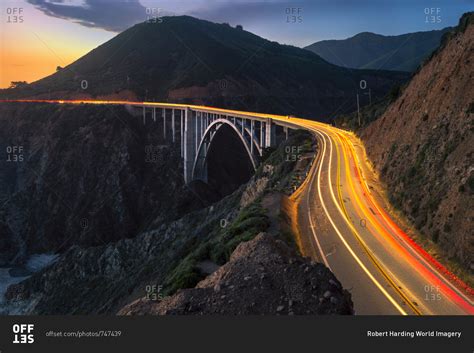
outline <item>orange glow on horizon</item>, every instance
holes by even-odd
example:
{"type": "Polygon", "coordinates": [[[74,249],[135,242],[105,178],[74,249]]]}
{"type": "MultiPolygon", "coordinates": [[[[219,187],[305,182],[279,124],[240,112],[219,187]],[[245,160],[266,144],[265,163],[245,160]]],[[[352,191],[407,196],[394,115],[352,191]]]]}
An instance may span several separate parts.
{"type": "Polygon", "coordinates": [[[9,88],[11,81],[25,81],[30,83],[55,73],[57,66],[65,67],[86,54],[93,49],[117,34],[96,28],[87,28],[66,20],[47,16],[25,1],[0,1],[0,10],[2,14],[2,22],[0,22],[0,88],[9,88]],[[23,23],[9,23],[6,14],[6,8],[22,8],[23,23]]]}
{"type": "Polygon", "coordinates": [[[11,81],[25,81],[29,83],[33,82],[50,75],[56,72],[57,65],[63,67],[68,65],[87,53],[91,48],[87,48],[73,43],[68,43],[56,38],[54,40],[41,38],[46,37],[43,33],[41,37],[36,38],[37,33],[28,33],[21,31],[12,36],[7,36],[2,39],[2,44],[0,56],[0,88],[6,88],[10,86],[11,81]]]}

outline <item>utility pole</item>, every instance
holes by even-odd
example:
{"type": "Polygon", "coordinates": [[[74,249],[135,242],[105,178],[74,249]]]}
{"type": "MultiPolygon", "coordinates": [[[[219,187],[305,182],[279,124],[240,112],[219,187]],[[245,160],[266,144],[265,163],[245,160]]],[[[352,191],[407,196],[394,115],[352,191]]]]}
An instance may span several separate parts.
{"type": "Polygon", "coordinates": [[[357,107],[358,123],[359,127],[361,126],[360,113],[359,99],[359,95],[357,92],[357,107]]]}

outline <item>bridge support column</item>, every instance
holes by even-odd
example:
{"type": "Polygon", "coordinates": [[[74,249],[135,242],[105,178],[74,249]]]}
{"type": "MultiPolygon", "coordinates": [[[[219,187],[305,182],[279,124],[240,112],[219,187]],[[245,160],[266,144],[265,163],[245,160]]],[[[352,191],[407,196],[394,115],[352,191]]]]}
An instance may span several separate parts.
{"type": "Polygon", "coordinates": [[[163,125],[163,136],[165,140],[166,138],[166,109],[164,108],[162,109],[163,125]]]}
{"type": "Polygon", "coordinates": [[[272,120],[269,118],[265,124],[265,147],[274,147],[276,144],[276,128],[275,124],[273,124],[272,120]]]}
{"type": "Polygon", "coordinates": [[[181,149],[181,156],[183,159],[184,155],[184,111],[180,109],[180,131],[181,149]]]}
{"type": "Polygon", "coordinates": [[[253,155],[254,151],[254,125],[255,121],[253,120],[251,120],[250,133],[251,137],[250,141],[251,147],[250,145],[251,149],[251,152],[253,155]]]}
{"type": "Polygon", "coordinates": [[[146,108],[147,107],[143,106],[143,123],[145,126],[146,122],[146,108]]]}
{"type": "Polygon", "coordinates": [[[172,141],[174,144],[175,140],[175,109],[172,109],[172,141]]]}
{"type": "Polygon", "coordinates": [[[284,129],[285,136],[285,140],[289,139],[288,138],[288,132],[289,130],[287,126],[285,126],[284,129]]]}
{"type": "Polygon", "coordinates": [[[195,151],[197,151],[199,145],[199,141],[198,124],[198,112],[193,113],[191,110],[191,115],[193,116],[195,128],[194,134],[195,140],[195,151]]]}
{"type": "Polygon", "coordinates": [[[193,113],[191,109],[188,108],[184,110],[184,136],[183,140],[184,160],[184,180],[186,184],[192,181],[192,170],[195,158],[196,151],[197,149],[196,145],[197,137],[197,118],[193,117],[193,113]]]}
{"type": "Polygon", "coordinates": [[[200,115],[200,138],[204,133],[204,119],[203,112],[200,112],[199,117],[200,115]]]}

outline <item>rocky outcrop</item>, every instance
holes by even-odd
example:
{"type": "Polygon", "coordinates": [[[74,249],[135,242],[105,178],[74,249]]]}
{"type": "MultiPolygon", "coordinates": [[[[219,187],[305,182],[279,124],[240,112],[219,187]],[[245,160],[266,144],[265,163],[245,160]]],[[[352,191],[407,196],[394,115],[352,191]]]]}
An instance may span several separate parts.
{"type": "Polygon", "coordinates": [[[178,220],[141,233],[132,239],[124,239],[104,245],[84,247],[74,246],[64,253],[55,263],[20,283],[9,286],[5,295],[7,304],[3,309],[0,305],[0,313],[17,314],[108,314],[113,313],[126,303],[147,293],[147,287],[164,283],[169,274],[188,253],[190,248],[207,238],[212,228],[219,229],[220,220],[226,217],[236,202],[228,198],[213,207],[193,212],[178,220]]]}
{"type": "MultiPolygon", "coordinates": [[[[210,206],[190,212],[176,220],[161,221],[167,214],[158,208],[153,215],[155,220],[147,229],[137,232],[136,236],[97,245],[77,244],[62,253],[55,262],[20,283],[10,285],[7,290],[5,303],[0,306],[0,313],[7,314],[113,314],[125,305],[143,296],[171,295],[181,288],[191,288],[217,267],[226,263],[230,255],[240,242],[251,239],[260,232],[266,231],[279,234],[279,207],[266,199],[274,200],[273,194],[278,196],[278,190],[286,190],[294,181],[293,173],[298,171],[299,163],[287,160],[284,150],[287,144],[294,146],[304,145],[311,150],[311,134],[299,132],[294,134],[273,152],[247,184],[210,206]],[[244,191],[255,190],[249,194],[244,191]]],[[[160,174],[165,175],[171,171],[163,170],[160,174]]]]}
{"type": "Polygon", "coordinates": [[[174,295],[158,301],[142,298],[126,306],[119,311],[119,315],[198,315],[221,314],[231,315],[254,314],[290,315],[313,314],[353,314],[353,309],[350,294],[345,290],[331,272],[323,265],[298,256],[295,252],[282,242],[262,233],[250,241],[240,244],[232,254],[229,262],[197,284],[195,288],[182,290],[174,295]]]}
{"type": "Polygon", "coordinates": [[[121,107],[4,103],[0,107],[0,266],[23,263],[30,253],[63,252],[73,245],[95,246],[135,236],[152,225],[156,226],[182,216],[189,211],[206,206],[184,185],[179,149],[174,148],[170,140],[164,140],[160,123],[148,120],[145,126],[141,116],[135,116],[135,111],[121,107]]]}
{"type": "Polygon", "coordinates": [[[362,135],[369,156],[387,184],[393,204],[404,212],[420,231],[438,245],[448,258],[455,258],[467,268],[474,268],[473,220],[474,216],[474,169],[473,165],[474,145],[474,92],[473,88],[474,56],[474,14],[470,13],[463,16],[458,27],[444,39],[443,45],[419,71],[396,101],[389,106],[384,115],[366,128],[362,135]]]}

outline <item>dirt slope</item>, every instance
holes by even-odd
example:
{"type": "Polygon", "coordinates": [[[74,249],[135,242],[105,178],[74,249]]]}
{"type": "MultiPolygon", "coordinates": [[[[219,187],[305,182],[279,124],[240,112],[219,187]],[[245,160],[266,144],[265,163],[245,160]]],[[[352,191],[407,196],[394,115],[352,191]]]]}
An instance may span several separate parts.
{"type": "Polygon", "coordinates": [[[281,241],[275,239],[271,236],[262,233],[253,240],[240,244],[231,255],[230,261],[221,267],[215,272],[197,284],[196,288],[181,290],[176,294],[159,301],[142,298],[122,308],[118,314],[124,315],[181,315],[225,314],[229,315],[256,314],[279,314],[283,315],[302,314],[349,314],[353,313],[350,295],[324,265],[302,258],[281,241]]]}
{"type": "Polygon", "coordinates": [[[444,256],[460,262],[464,268],[473,269],[474,240],[473,217],[474,171],[473,158],[474,146],[473,125],[474,94],[473,83],[474,61],[474,37],[473,12],[463,16],[457,29],[444,39],[442,46],[420,70],[400,96],[386,111],[383,116],[370,125],[362,133],[369,157],[380,172],[382,178],[387,184],[392,203],[406,214],[420,232],[433,242],[438,244],[444,256]]]}

